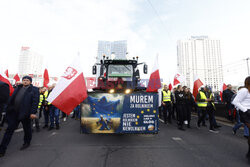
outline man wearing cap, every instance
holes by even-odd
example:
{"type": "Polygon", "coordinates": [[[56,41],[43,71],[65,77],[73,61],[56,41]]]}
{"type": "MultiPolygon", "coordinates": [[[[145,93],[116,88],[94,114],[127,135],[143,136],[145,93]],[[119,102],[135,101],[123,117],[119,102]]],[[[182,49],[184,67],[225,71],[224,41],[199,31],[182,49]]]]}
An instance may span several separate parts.
{"type": "Polygon", "coordinates": [[[7,114],[8,128],[7,128],[1,143],[0,148],[0,157],[4,156],[5,153],[8,145],[10,142],[13,134],[15,130],[18,126],[21,121],[24,131],[24,143],[20,150],[23,150],[29,147],[32,138],[31,119],[37,118],[36,117],[35,113],[36,114],[39,101],[39,89],[35,87],[31,84],[33,79],[29,76],[24,76],[22,79],[22,84],[18,85],[15,90],[9,101],[7,109],[7,114]]]}

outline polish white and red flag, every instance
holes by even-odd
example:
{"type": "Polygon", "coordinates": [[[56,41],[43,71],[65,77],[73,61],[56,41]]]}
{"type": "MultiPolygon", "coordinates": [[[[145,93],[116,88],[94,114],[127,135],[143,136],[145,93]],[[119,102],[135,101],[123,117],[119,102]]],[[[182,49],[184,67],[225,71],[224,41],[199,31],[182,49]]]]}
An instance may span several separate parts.
{"type": "Polygon", "coordinates": [[[0,71],[0,81],[7,83],[9,86],[10,92],[10,96],[13,94],[14,90],[14,89],[10,82],[5,74],[2,74],[0,71]]]}
{"type": "Polygon", "coordinates": [[[220,93],[221,101],[223,101],[223,97],[222,94],[223,96],[223,91],[226,90],[227,86],[225,83],[222,83],[220,89],[220,93]]]}
{"type": "Polygon", "coordinates": [[[174,76],[174,81],[173,86],[175,86],[180,83],[184,82],[186,80],[185,76],[178,73],[174,76]]]}
{"type": "Polygon", "coordinates": [[[199,91],[199,88],[203,85],[202,81],[197,77],[199,76],[195,76],[194,79],[193,93],[194,98],[196,99],[196,97],[199,91]]]}
{"type": "Polygon", "coordinates": [[[161,83],[159,71],[158,56],[157,54],[155,61],[155,64],[154,64],[152,72],[150,76],[149,82],[147,87],[146,92],[158,92],[158,89],[162,88],[161,87],[161,83]]]}
{"type": "Polygon", "coordinates": [[[48,87],[49,81],[49,76],[47,68],[45,68],[43,78],[44,78],[43,85],[44,87],[48,87]]]}
{"type": "Polygon", "coordinates": [[[14,77],[15,81],[15,83],[21,80],[20,79],[20,78],[18,74],[17,73],[14,77]]]}
{"type": "Polygon", "coordinates": [[[80,64],[80,58],[78,55],[77,57],[71,65],[67,67],[63,75],[58,82],[55,87],[49,95],[48,100],[51,103],[59,109],[68,115],[73,111],[73,109],[87,98],[87,91],[83,73],[80,64]]]}

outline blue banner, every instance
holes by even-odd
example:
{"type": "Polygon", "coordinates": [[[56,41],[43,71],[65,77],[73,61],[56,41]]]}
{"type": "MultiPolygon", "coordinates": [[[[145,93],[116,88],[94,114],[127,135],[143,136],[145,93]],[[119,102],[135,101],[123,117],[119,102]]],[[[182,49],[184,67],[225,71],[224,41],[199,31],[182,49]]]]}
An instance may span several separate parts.
{"type": "Polygon", "coordinates": [[[158,133],[158,93],[150,93],[142,92],[140,93],[135,93],[127,94],[117,93],[113,94],[103,93],[89,93],[88,97],[81,105],[81,128],[83,133],[158,133]]]}

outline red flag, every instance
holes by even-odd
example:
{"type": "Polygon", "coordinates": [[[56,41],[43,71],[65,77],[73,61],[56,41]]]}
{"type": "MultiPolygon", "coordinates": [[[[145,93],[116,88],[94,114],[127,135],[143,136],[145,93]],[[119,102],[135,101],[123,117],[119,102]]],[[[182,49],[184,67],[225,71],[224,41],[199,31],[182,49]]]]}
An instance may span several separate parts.
{"type": "Polygon", "coordinates": [[[20,78],[17,73],[14,77],[15,81],[15,83],[19,81],[20,81],[20,78]]]}
{"type": "Polygon", "coordinates": [[[8,79],[9,77],[8,69],[6,70],[4,71],[6,72],[4,72],[8,79]]]}
{"type": "Polygon", "coordinates": [[[14,90],[14,89],[8,79],[3,76],[0,74],[0,81],[7,83],[9,86],[10,92],[10,96],[13,94],[14,90]]]}
{"type": "Polygon", "coordinates": [[[223,101],[223,96],[222,96],[224,89],[225,91],[227,87],[228,86],[224,83],[221,84],[220,93],[221,101],[223,101]]]}
{"type": "Polygon", "coordinates": [[[173,82],[174,86],[185,81],[185,76],[182,75],[178,73],[174,76],[174,84],[173,82]]]}
{"type": "Polygon", "coordinates": [[[69,115],[73,110],[73,109],[87,98],[87,91],[83,73],[80,64],[80,57],[76,57],[78,58],[69,66],[61,77],[59,81],[48,97],[48,101],[65,113],[69,115]]]}
{"type": "Polygon", "coordinates": [[[193,93],[194,98],[196,99],[196,97],[198,93],[199,88],[204,84],[202,82],[196,75],[194,79],[193,93]]]}
{"type": "Polygon", "coordinates": [[[173,88],[171,82],[169,85],[169,89],[171,92],[172,88],[173,88]]]}
{"type": "Polygon", "coordinates": [[[43,78],[44,76],[44,79],[43,86],[48,87],[49,80],[49,76],[47,68],[45,68],[43,78]]]}
{"type": "Polygon", "coordinates": [[[146,92],[158,92],[158,89],[161,88],[161,84],[159,70],[158,60],[158,56],[156,56],[156,58],[154,66],[152,72],[150,76],[149,82],[147,87],[146,92]]]}

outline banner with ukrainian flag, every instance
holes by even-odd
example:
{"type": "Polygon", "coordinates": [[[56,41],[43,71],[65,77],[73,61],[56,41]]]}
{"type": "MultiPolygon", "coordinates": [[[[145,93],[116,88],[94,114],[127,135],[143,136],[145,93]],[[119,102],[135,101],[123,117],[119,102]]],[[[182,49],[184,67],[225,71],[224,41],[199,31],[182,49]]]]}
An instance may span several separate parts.
{"type": "Polygon", "coordinates": [[[150,93],[142,92],[140,93],[134,93],[128,94],[116,93],[112,94],[106,93],[89,93],[87,98],[81,105],[81,131],[84,133],[158,133],[158,93],[150,93]]]}

